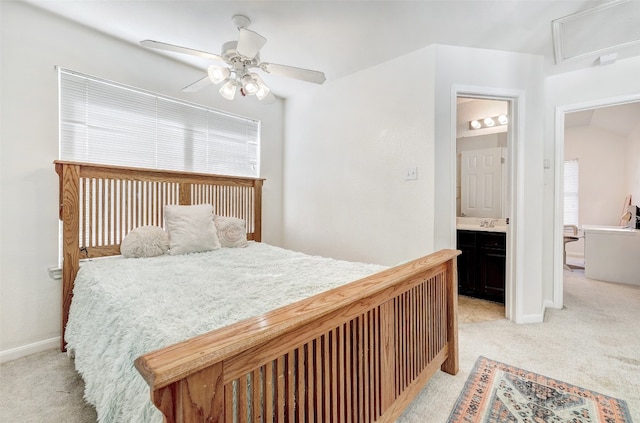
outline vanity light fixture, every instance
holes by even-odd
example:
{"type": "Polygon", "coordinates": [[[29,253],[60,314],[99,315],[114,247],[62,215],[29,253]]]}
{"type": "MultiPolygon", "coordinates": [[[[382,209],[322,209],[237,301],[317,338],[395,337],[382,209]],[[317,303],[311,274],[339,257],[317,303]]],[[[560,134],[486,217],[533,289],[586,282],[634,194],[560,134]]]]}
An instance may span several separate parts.
{"type": "Polygon", "coordinates": [[[508,124],[508,118],[505,114],[497,116],[489,117],[469,121],[469,129],[475,130],[476,129],[489,128],[497,126],[502,126],[508,124]]]}

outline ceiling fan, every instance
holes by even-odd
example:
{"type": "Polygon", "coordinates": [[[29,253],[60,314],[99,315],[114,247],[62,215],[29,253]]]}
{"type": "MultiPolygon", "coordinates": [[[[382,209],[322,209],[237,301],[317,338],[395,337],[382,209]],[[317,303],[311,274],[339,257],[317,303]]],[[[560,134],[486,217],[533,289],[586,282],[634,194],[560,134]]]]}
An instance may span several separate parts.
{"type": "Polygon", "coordinates": [[[321,84],[326,80],[323,72],[284,65],[269,63],[260,61],[259,52],[266,42],[266,38],[255,32],[247,29],[251,21],[246,16],[236,15],[231,19],[239,31],[238,41],[229,41],[223,44],[221,55],[152,40],[141,40],[141,45],[151,48],[188,54],[225,63],[223,66],[209,65],[207,76],[183,88],[182,91],[191,92],[199,90],[211,83],[220,85],[219,93],[226,99],[233,100],[238,90],[242,96],[255,95],[259,101],[269,97],[270,90],[259,75],[252,71],[257,69],[269,73],[314,83],[321,84]]]}

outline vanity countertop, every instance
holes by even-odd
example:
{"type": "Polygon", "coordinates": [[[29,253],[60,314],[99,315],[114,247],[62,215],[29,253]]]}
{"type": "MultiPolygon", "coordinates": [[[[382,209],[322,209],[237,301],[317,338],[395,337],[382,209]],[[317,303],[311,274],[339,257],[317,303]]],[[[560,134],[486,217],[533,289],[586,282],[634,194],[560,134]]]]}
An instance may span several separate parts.
{"type": "Polygon", "coordinates": [[[503,218],[499,219],[486,218],[466,217],[456,217],[456,229],[461,230],[481,231],[488,232],[499,232],[506,233],[506,219],[503,218]]]}

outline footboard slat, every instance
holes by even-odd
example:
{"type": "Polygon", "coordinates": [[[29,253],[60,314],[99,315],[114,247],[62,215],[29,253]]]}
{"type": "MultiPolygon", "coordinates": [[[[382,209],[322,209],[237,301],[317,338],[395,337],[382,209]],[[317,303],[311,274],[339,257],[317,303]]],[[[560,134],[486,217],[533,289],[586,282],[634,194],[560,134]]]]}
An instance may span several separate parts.
{"type": "Polygon", "coordinates": [[[331,382],[328,386],[331,391],[330,393],[331,401],[331,413],[332,421],[338,421],[339,410],[338,405],[338,391],[339,387],[338,380],[338,343],[337,345],[338,333],[336,328],[329,333],[331,344],[330,353],[331,367],[331,382]]]}
{"type": "Polygon", "coordinates": [[[184,422],[222,421],[231,422],[387,422],[395,420],[438,368],[457,373],[457,324],[455,320],[457,293],[455,267],[457,251],[446,250],[268,313],[143,356],[136,361],[136,366],[152,388],[154,401],[171,422],[176,418],[166,414],[179,412],[190,401],[190,412],[184,413],[184,422]],[[200,377],[209,372],[216,376],[219,368],[220,388],[209,394],[191,394],[193,378],[206,384],[200,377]],[[168,398],[178,404],[167,405],[168,398]]]}
{"type": "Polygon", "coordinates": [[[273,363],[274,362],[270,362],[266,364],[264,376],[266,380],[264,395],[265,412],[265,416],[264,421],[267,421],[267,416],[274,416],[274,404],[275,400],[274,393],[275,387],[273,375],[275,374],[273,363]]]}
{"type": "Polygon", "coordinates": [[[314,362],[309,366],[314,370],[310,371],[313,375],[313,395],[310,396],[309,400],[312,405],[313,403],[313,418],[312,420],[311,415],[307,421],[312,421],[321,422],[326,421],[326,412],[323,401],[325,393],[323,388],[325,385],[323,370],[323,352],[325,339],[324,336],[317,338],[314,347],[314,362]]]}

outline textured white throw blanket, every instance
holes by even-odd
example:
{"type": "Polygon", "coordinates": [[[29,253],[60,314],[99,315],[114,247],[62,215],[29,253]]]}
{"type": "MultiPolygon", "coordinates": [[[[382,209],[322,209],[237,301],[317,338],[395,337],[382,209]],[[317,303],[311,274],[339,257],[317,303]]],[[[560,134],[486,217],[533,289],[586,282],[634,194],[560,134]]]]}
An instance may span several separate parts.
{"type": "Polygon", "coordinates": [[[339,261],[292,252],[261,243],[250,243],[247,248],[225,248],[204,253],[148,258],[128,258],[117,257],[84,263],[76,279],[66,336],[67,347],[75,354],[75,365],[85,382],[85,399],[96,407],[99,422],[162,422],[162,414],[151,404],[149,387],[134,367],[134,360],[145,353],[271,310],[383,270],[384,266],[339,261]]]}

